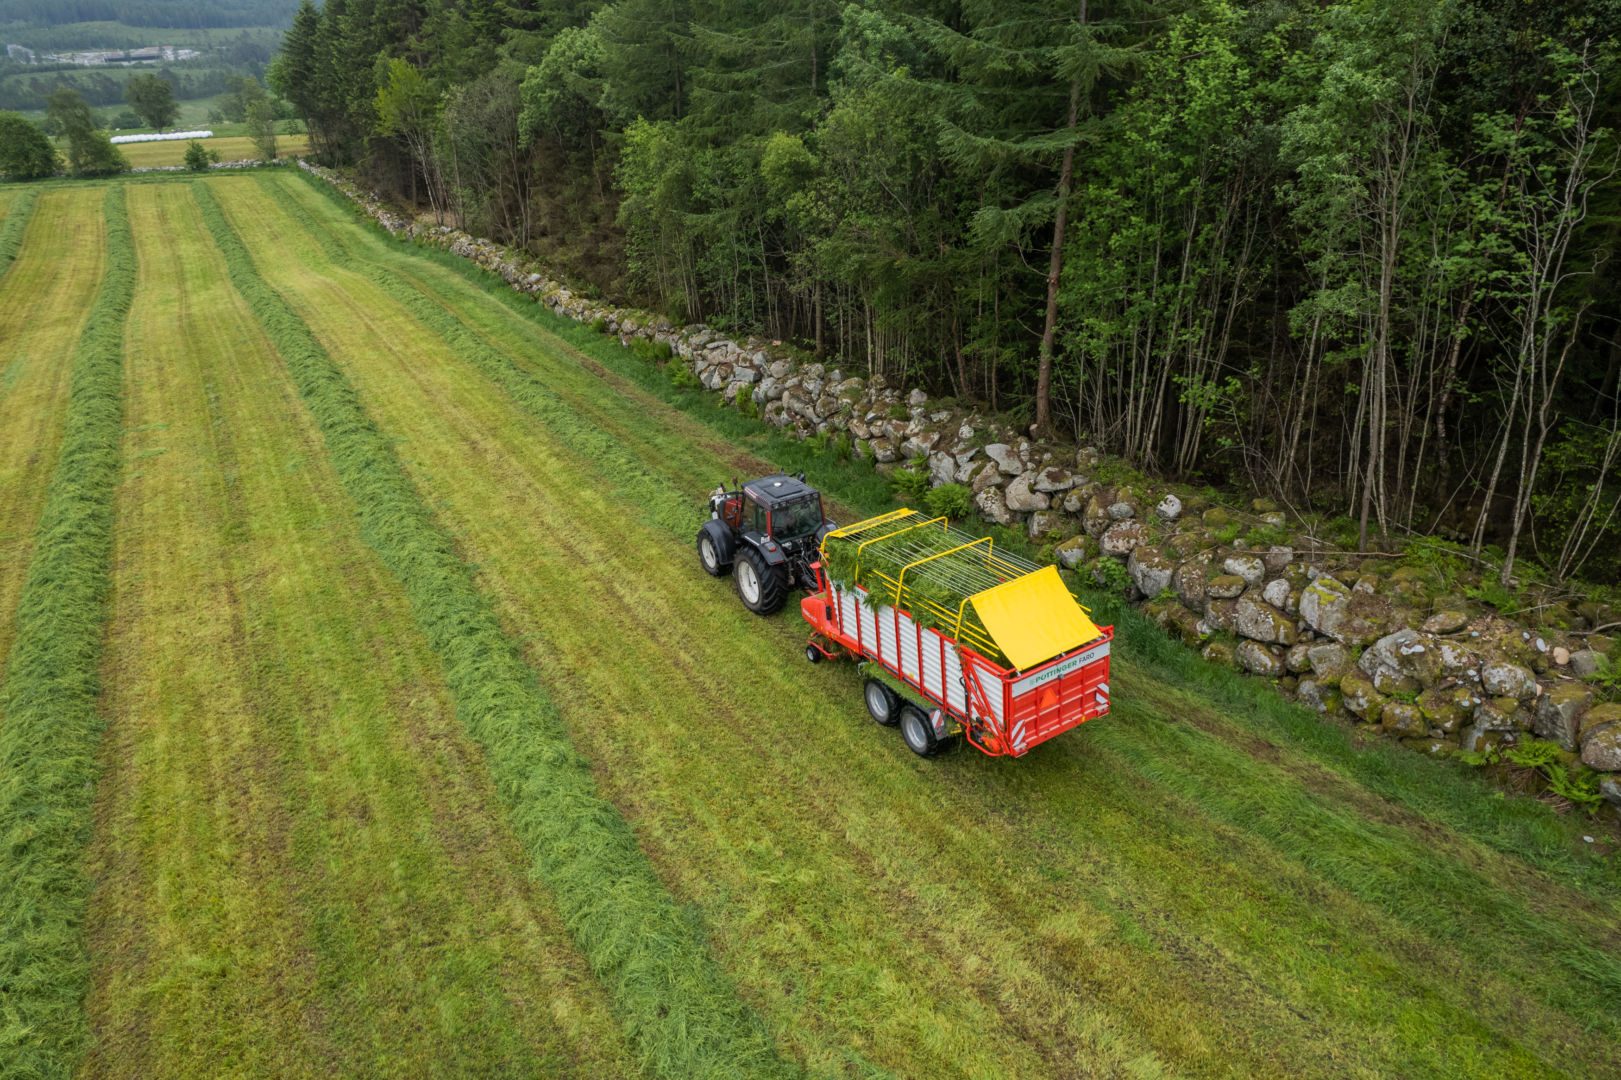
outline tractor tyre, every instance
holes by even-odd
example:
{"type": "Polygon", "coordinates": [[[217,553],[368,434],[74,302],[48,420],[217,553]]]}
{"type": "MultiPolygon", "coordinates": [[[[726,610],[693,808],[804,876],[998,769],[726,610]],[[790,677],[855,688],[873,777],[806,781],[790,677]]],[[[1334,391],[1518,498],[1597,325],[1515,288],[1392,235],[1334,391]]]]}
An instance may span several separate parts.
{"type": "Polygon", "coordinates": [[[882,726],[893,727],[898,723],[902,706],[901,698],[888,686],[876,678],[867,678],[864,688],[864,700],[870,715],[875,722],[882,726]]]}
{"type": "Polygon", "coordinates": [[[732,571],[734,558],[733,541],[731,532],[714,520],[705,524],[697,534],[696,545],[700,563],[705,572],[715,577],[724,577],[732,571]]]}
{"type": "Polygon", "coordinates": [[[738,592],[745,606],[757,615],[770,616],[783,608],[788,596],[788,581],[783,567],[769,565],[763,555],[754,547],[746,545],[738,555],[734,568],[738,592]]]}
{"type": "Polygon", "coordinates": [[[899,710],[899,724],[902,737],[908,748],[921,757],[934,757],[940,750],[944,742],[936,736],[929,715],[921,707],[907,701],[899,710]]]}

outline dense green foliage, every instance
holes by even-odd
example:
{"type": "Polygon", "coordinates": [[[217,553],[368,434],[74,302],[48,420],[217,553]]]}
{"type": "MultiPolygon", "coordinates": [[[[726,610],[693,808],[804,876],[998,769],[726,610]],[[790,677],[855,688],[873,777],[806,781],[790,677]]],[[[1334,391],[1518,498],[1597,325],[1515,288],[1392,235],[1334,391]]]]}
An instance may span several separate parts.
{"type": "Polygon", "coordinates": [[[98,127],[95,117],[84,99],[71,89],[61,89],[51,95],[48,119],[67,139],[67,168],[74,176],[104,176],[124,171],[129,166],[118,149],[112,145],[106,132],[98,127]]]}
{"type": "Polygon", "coordinates": [[[125,99],[137,115],[150,127],[162,130],[172,126],[178,114],[178,108],[173,89],[169,82],[153,74],[147,73],[134,76],[125,85],[125,99]]]}
{"type": "Polygon", "coordinates": [[[295,5],[291,0],[121,0],[0,0],[0,24],[17,22],[40,25],[56,25],[86,22],[118,22],[132,26],[167,28],[214,28],[277,25],[285,23],[295,5]]]}
{"type": "Polygon", "coordinates": [[[277,346],[325,439],[338,476],[358,508],[363,535],[398,576],[420,627],[442,661],[460,716],[486,752],[490,770],[538,873],[554,891],[569,927],[618,1006],[630,1034],[655,1072],[666,1076],[763,1076],[778,1071],[768,1036],[719,971],[703,942],[656,875],[622,816],[598,791],[587,762],[574,750],[554,704],[545,695],[472,579],[469,569],[402,469],[388,440],[368,418],[350,382],[288,303],[265,283],[246,248],[206,185],[194,188],[206,223],[225,256],[230,276],[277,346]]]}
{"type": "Polygon", "coordinates": [[[579,241],[623,245],[611,279],[674,315],[786,337],[1099,445],[1156,472],[1244,485],[1359,521],[1363,538],[1437,529],[1511,563],[1527,547],[1558,576],[1621,569],[1616,259],[1617,10],[1612,0],[1586,4],[1175,1],[1095,4],[884,1],[876,4],[583,2],[547,9],[410,0],[332,0],[300,8],[274,72],[277,89],[309,120],[315,148],[330,162],[365,161],[378,179],[483,233],[539,248],[590,215],[560,205],[596,202],[617,214],[618,233],[579,241]],[[378,112],[379,91],[410,89],[412,125],[378,112]]]}
{"type": "Polygon", "coordinates": [[[54,175],[57,170],[57,160],[54,148],[41,129],[15,112],[0,112],[0,179],[21,180],[38,179],[54,175]]]}
{"type": "Polygon", "coordinates": [[[218,158],[218,154],[199,141],[195,140],[189,140],[184,156],[184,164],[188,170],[196,172],[206,171],[218,158]]]}
{"type": "Polygon", "coordinates": [[[37,531],[34,554],[18,605],[15,637],[0,690],[0,995],[6,1003],[0,1026],[0,1056],[10,1077],[68,1075],[87,1036],[81,1005],[90,972],[80,931],[90,888],[82,860],[89,837],[102,719],[97,709],[105,605],[112,553],[113,505],[120,464],[123,335],[136,277],[124,188],[114,186],[106,196],[107,262],[103,281],[73,358],[70,398],[60,452],[37,531]]]}

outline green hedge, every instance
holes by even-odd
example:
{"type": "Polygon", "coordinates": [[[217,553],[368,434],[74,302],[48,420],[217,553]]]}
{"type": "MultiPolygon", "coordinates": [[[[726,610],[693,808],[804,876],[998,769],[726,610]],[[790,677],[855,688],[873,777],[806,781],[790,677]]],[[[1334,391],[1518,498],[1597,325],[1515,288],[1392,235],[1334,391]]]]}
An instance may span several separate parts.
{"type": "Polygon", "coordinates": [[[15,637],[0,698],[0,953],[0,1075],[11,1077],[58,1076],[72,1072],[89,1036],[82,1005],[90,973],[81,930],[90,891],[82,860],[89,840],[102,723],[97,702],[121,447],[123,333],[134,290],[135,259],[123,188],[115,186],[106,195],[107,260],[103,281],[73,358],[70,394],[60,452],[37,530],[33,559],[19,599],[15,637]]]}
{"type": "Polygon", "coordinates": [[[31,217],[39,193],[37,189],[30,189],[25,191],[14,200],[6,217],[0,224],[0,276],[4,275],[20,250],[23,236],[31,217]]]}
{"type": "Polygon", "coordinates": [[[353,387],[298,315],[261,277],[244,244],[228,222],[205,180],[192,184],[205,221],[224,255],[231,279],[275,343],[324,438],[339,477],[356,508],[363,535],[402,582],[418,624],[441,659],[462,720],[486,751],[488,766],[539,877],[554,891],[568,927],[612,998],[648,1069],[669,1077],[758,1077],[792,1072],[775,1054],[770,1034],[713,961],[697,917],[677,904],[655,873],[626,821],[598,790],[587,763],[572,746],[562,719],[477,589],[470,572],[410,481],[387,440],[367,416],[353,387]]]}

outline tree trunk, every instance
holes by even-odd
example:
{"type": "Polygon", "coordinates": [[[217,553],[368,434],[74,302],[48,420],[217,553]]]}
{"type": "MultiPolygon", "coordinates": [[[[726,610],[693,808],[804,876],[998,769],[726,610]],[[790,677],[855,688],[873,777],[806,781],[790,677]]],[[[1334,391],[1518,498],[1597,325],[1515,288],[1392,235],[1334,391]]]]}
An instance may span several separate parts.
{"type": "MultiPolygon", "coordinates": [[[[1052,371],[1057,317],[1059,285],[1062,267],[1064,235],[1066,230],[1068,202],[1072,185],[1074,158],[1074,142],[1070,141],[1063,154],[1057,191],[1058,204],[1056,210],[1047,284],[1045,317],[1039,353],[1034,431],[1040,437],[1050,437],[1052,433],[1051,413],[1052,371]]],[[[1066,131],[1073,137],[1079,118],[1081,84],[1078,76],[1071,83],[1066,131]]],[[[1086,0],[1082,0],[1078,20],[1084,26],[1087,19],[1086,0]]]]}

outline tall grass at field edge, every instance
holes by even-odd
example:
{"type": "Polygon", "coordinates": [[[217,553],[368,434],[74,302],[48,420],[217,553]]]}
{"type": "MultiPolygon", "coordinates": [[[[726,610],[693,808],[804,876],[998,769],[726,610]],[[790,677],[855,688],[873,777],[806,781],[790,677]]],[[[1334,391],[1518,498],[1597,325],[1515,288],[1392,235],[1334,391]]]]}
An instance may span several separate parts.
{"type": "Polygon", "coordinates": [[[451,541],[406,475],[387,439],[369,419],[352,385],[299,316],[265,281],[205,180],[192,185],[205,222],[225,258],[230,277],[275,343],[320,430],[338,475],[355,506],[363,535],[401,581],[419,626],[442,661],[459,715],[485,750],[488,766],[538,876],[553,890],[571,933],[608,992],[647,1069],[666,1077],[757,1077],[796,1072],[776,1056],[770,1034],[714,963],[698,919],[669,895],[619,811],[598,791],[588,766],[572,745],[556,709],[503,630],[451,541]]]}
{"type": "MultiPolygon", "coordinates": [[[[1234,724],[1296,748],[1369,791],[1549,873],[1596,897],[1612,898],[1621,887],[1621,860],[1596,854],[1582,839],[1585,824],[1527,796],[1507,795],[1473,770],[1380,741],[1362,743],[1351,732],[1282,697],[1270,686],[1204,660],[1197,652],[1174,640],[1132,604],[1094,590],[1085,597],[1099,622],[1115,624],[1118,662],[1134,664],[1143,673],[1202,695],[1234,724]]],[[[611,337],[559,316],[467,258],[390,234],[330,184],[299,169],[297,175],[385,244],[443,266],[617,375],[697,419],[720,436],[788,471],[807,470],[825,493],[860,513],[879,513],[897,506],[886,481],[865,462],[843,460],[730,408],[709,391],[675,386],[663,371],[641,360],[611,337]]],[[[997,533],[997,544],[1008,543],[1030,556],[1036,548],[1003,530],[997,533]]],[[[1614,967],[1600,963],[1605,983],[1617,977],[1614,967]]]]}
{"type": "Polygon", "coordinates": [[[23,235],[32,217],[32,213],[39,194],[38,189],[29,189],[18,196],[12,204],[6,217],[0,224],[0,278],[4,275],[20,250],[23,235]]]}
{"type": "Polygon", "coordinates": [[[82,860],[90,838],[92,801],[98,770],[97,748],[103,724],[97,708],[98,676],[110,574],[115,496],[121,458],[123,333],[135,285],[135,259],[123,188],[114,186],[106,195],[107,262],[102,283],[74,355],[61,449],[36,532],[34,555],[18,602],[17,629],[0,692],[0,923],[0,1075],[13,1078],[66,1076],[73,1071],[89,1038],[82,1003],[90,974],[81,930],[90,890],[82,860]]]}

